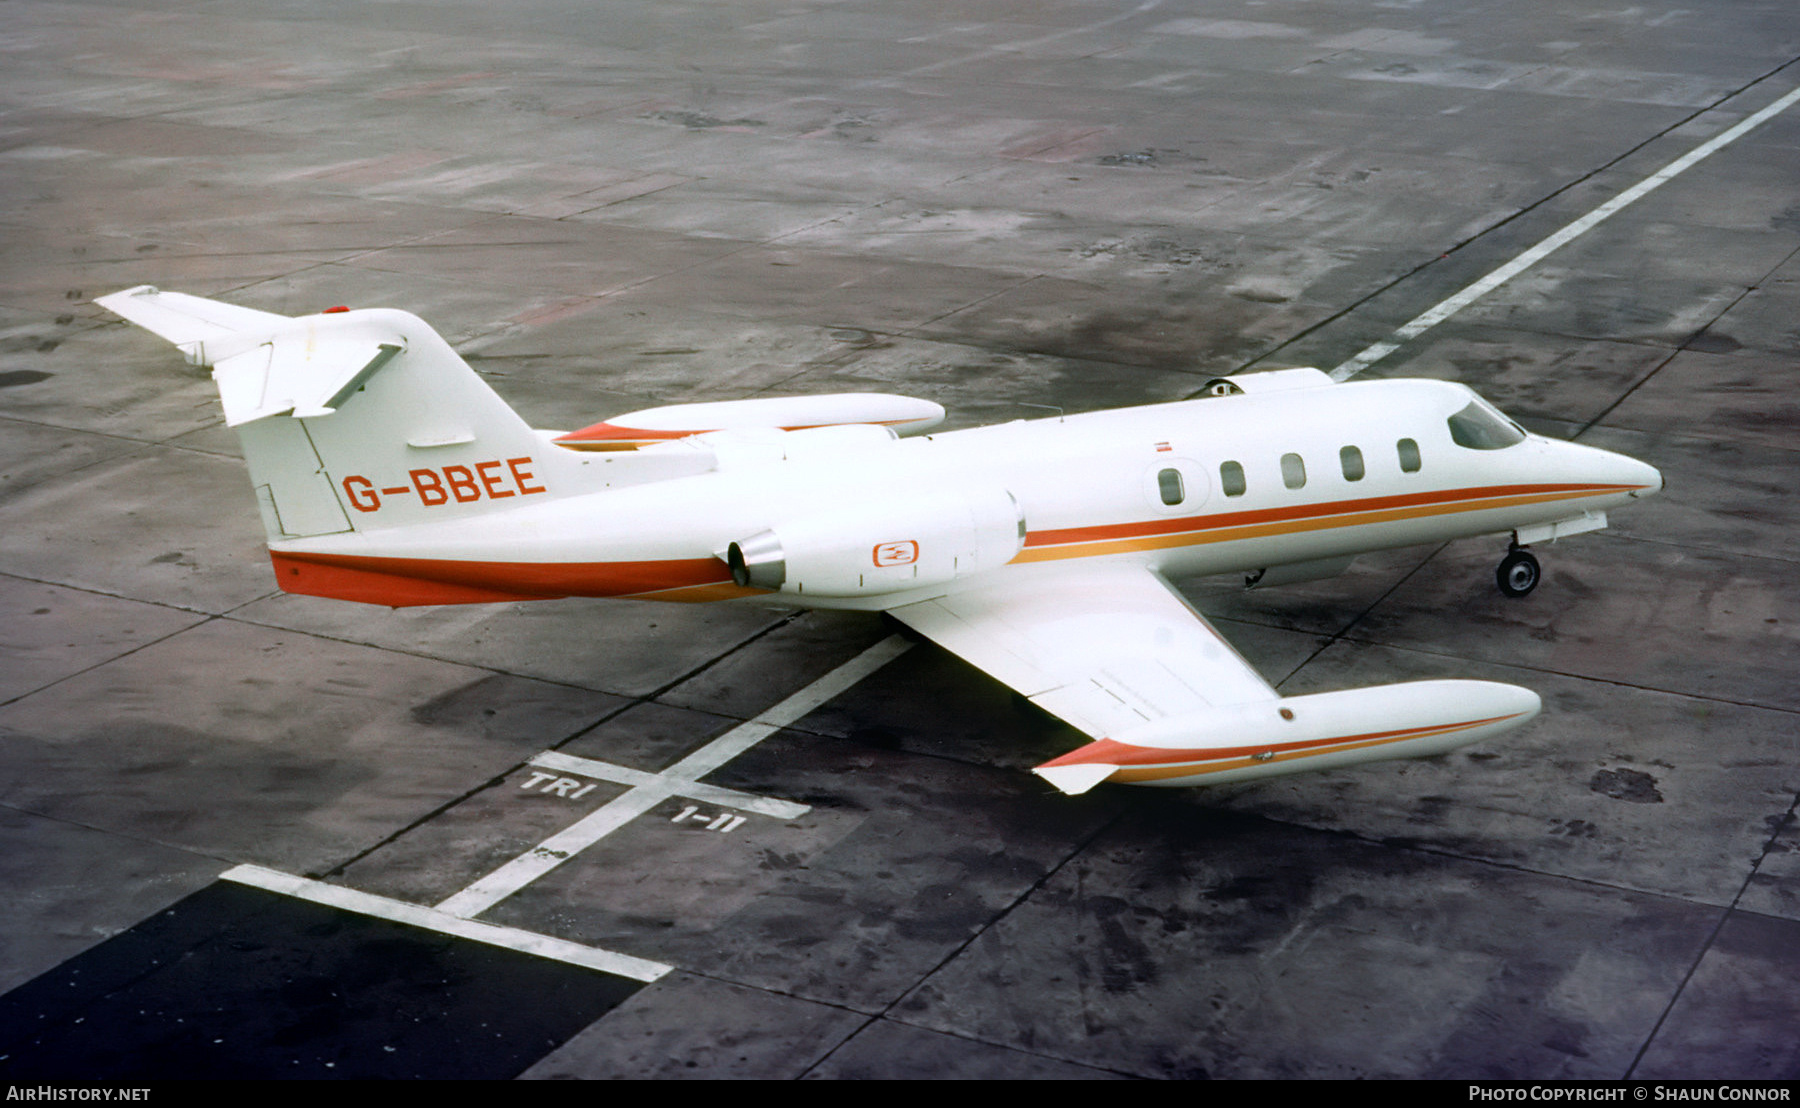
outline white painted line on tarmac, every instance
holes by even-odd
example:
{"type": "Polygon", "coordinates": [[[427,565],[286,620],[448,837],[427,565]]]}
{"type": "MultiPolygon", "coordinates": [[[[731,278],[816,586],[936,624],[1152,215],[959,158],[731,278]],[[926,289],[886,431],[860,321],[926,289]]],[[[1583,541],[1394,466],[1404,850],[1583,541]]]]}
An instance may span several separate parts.
{"type": "Polygon", "coordinates": [[[1333,369],[1329,374],[1336,381],[1348,380],[1395,351],[1403,344],[1449,318],[1600,223],[1800,101],[1800,88],[1796,88],[1771,104],[1674,161],[1616,197],[1559,230],[1499,268],[1397,329],[1389,339],[1375,344],[1333,369]]]}
{"type": "Polygon", "coordinates": [[[221,875],[224,879],[324,905],[608,973],[647,983],[657,981],[673,968],[663,964],[508,927],[474,921],[423,906],[316,881],[253,865],[239,865],[221,875]]]}
{"type": "Polygon", "coordinates": [[[637,775],[637,771],[626,771],[635,779],[629,790],[570,827],[554,835],[436,906],[436,911],[458,917],[476,916],[672,796],[696,798],[697,789],[716,790],[736,798],[717,802],[748,810],[748,794],[701,785],[696,781],[786,726],[790,725],[903,653],[912,644],[901,636],[893,634],[751,720],[739,725],[661,773],[637,775]]]}
{"type": "Polygon", "coordinates": [[[666,775],[695,780],[718,768],[775,731],[792,724],[867,677],[905,652],[913,644],[898,634],[888,637],[741,726],[713,741],[666,771],[666,775]]]}
{"type": "MultiPolygon", "coordinates": [[[[757,796],[736,790],[695,782],[676,789],[673,795],[785,820],[798,818],[811,810],[807,805],[757,796]]],[[[548,751],[529,759],[532,765],[634,787],[650,787],[662,779],[661,775],[601,761],[573,756],[554,751],[548,751]]]]}

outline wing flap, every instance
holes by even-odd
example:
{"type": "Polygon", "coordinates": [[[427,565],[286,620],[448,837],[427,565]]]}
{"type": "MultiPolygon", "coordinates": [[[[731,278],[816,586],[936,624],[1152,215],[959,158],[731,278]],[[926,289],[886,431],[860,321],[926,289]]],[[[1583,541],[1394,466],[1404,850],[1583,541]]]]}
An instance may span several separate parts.
{"type": "Polygon", "coordinates": [[[1278,699],[1275,691],[1179,594],[1151,569],[1134,565],[1047,567],[1044,573],[1020,574],[998,583],[891,610],[890,614],[1089,735],[1099,737],[1172,716],[1226,706],[1278,699]]]}

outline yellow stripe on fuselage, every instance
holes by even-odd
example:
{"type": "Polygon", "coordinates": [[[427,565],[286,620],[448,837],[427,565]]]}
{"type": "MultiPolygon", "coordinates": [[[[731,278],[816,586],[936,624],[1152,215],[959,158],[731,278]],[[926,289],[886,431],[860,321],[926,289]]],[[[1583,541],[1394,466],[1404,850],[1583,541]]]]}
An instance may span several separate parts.
{"type": "Polygon", "coordinates": [[[1319,515],[1259,523],[1229,525],[1205,524],[1206,517],[1197,517],[1198,528],[1177,533],[1082,541],[1034,547],[1029,545],[1015,557],[1014,562],[1034,562],[1172,548],[1367,525],[1473,511],[1491,510],[1586,497],[1619,490],[1624,486],[1598,486],[1558,492],[1497,496],[1477,496],[1440,503],[1337,512],[1330,503],[1319,504],[1319,515]]]}

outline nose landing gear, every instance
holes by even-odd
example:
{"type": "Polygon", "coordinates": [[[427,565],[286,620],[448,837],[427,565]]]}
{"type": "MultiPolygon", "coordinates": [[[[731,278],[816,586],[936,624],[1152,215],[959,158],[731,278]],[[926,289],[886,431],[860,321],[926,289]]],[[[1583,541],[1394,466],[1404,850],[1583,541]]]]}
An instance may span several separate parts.
{"type": "Polygon", "coordinates": [[[1537,559],[1528,551],[1514,542],[1496,572],[1496,581],[1501,593],[1510,598],[1521,598],[1533,591],[1540,581],[1541,569],[1537,559]]]}

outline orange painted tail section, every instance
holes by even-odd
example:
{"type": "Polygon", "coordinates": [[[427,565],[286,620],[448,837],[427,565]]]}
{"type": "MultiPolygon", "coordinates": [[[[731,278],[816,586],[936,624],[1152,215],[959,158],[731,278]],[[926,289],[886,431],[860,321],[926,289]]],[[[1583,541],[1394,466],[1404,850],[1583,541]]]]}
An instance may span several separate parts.
{"type": "Polygon", "coordinates": [[[277,582],[286,592],[395,607],[447,604],[510,602],[581,596],[600,597],[640,597],[683,602],[708,602],[757,595],[763,590],[735,586],[723,561],[714,558],[608,562],[507,562],[336,554],[287,550],[270,552],[277,582]]]}
{"type": "Polygon", "coordinates": [[[518,593],[445,582],[305,559],[272,551],[271,558],[277,582],[282,590],[291,593],[394,607],[555,599],[556,594],[518,593]]]}

